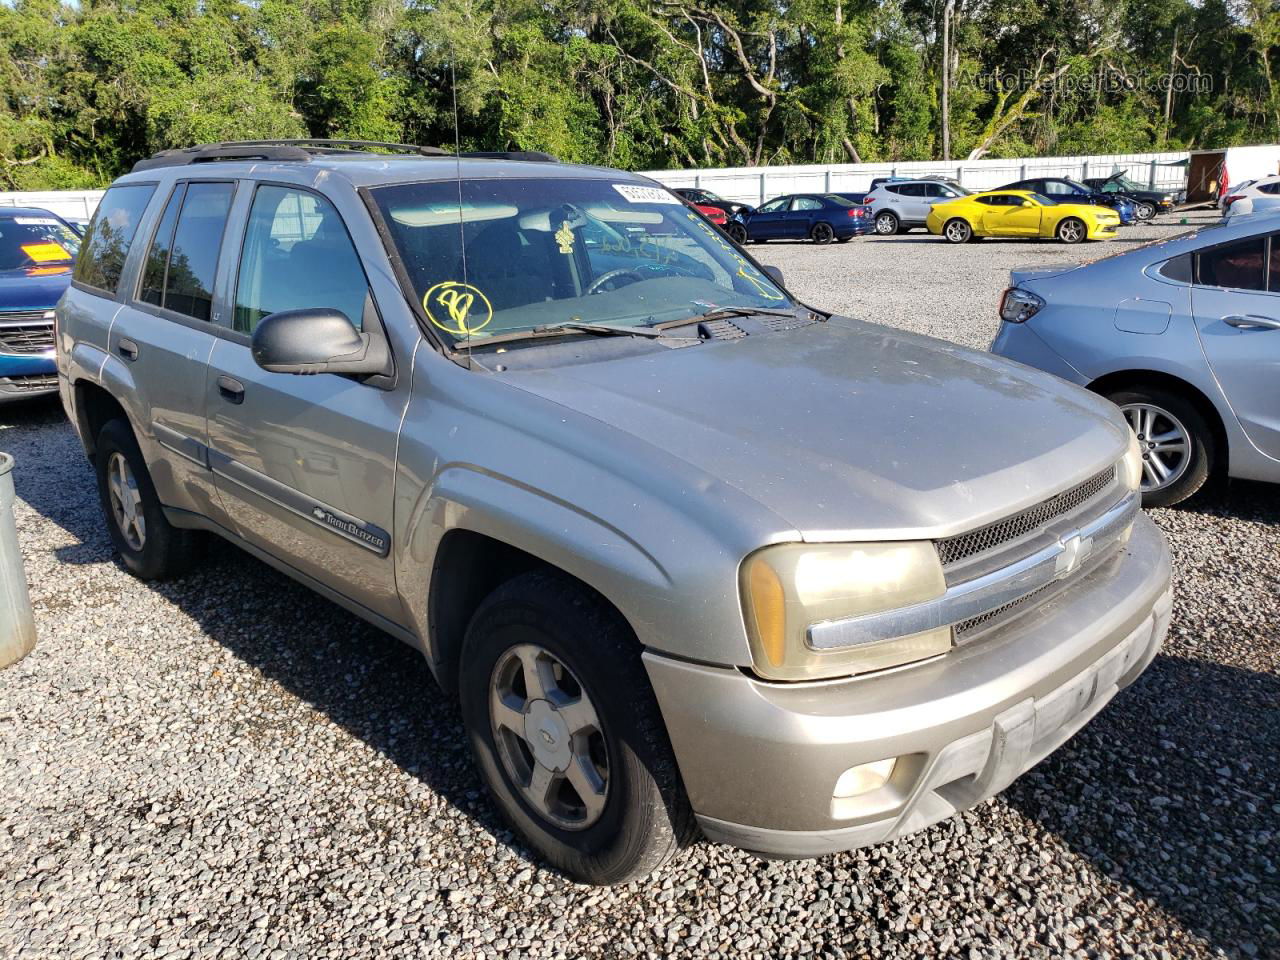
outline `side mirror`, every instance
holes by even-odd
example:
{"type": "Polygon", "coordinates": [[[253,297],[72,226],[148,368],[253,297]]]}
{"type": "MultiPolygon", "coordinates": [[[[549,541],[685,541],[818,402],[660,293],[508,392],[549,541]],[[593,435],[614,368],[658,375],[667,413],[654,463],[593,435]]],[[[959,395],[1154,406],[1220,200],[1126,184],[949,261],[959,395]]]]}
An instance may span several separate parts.
{"type": "Polygon", "coordinates": [[[333,309],[311,308],[276,312],[263,318],[253,333],[251,351],[256,364],[270,372],[296,374],[329,373],[351,375],[371,375],[387,373],[390,357],[386,342],[380,333],[375,335],[358,331],[344,313],[333,309]]]}
{"type": "Polygon", "coordinates": [[[784,286],[783,273],[779,267],[772,265],[762,265],[764,271],[774,282],[780,286],[784,286]]]}
{"type": "Polygon", "coordinates": [[[1024,207],[1030,207],[1034,206],[1033,202],[1028,199],[1023,199],[1020,205],[1024,207]]]}

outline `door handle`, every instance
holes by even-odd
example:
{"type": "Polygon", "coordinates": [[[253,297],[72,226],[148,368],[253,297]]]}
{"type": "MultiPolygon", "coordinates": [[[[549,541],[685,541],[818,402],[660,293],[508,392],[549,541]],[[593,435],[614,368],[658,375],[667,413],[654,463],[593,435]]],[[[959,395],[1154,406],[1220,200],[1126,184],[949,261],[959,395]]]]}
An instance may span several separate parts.
{"type": "Polygon", "coordinates": [[[218,375],[217,380],[217,385],[220,395],[230,403],[239,404],[243,402],[245,389],[242,383],[226,375],[218,375]]]}
{"type": "Polygon", "coordinates": [[[1257,315],[1230,315],[1222,318],[1223,322],[1233,327],[1241,329],[1267,329],[1280,330],[1280,321],[1269,317],[1257,315]]]}
{"type": "Polygon", "coordinates": [[[126,360],[132,362],[137,360],[139,355],[139,349],[137,344],[129,338],[121,338],[117,344],[117,352],[126,360]]]}

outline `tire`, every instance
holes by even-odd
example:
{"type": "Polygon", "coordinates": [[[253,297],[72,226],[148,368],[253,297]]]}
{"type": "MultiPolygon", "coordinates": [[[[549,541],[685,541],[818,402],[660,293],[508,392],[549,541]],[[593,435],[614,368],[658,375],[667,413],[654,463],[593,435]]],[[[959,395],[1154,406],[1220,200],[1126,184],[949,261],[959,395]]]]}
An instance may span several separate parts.
{"type": "Polygon", "coordinates": [[[836,242],[842,244],[849,242],[853,238],[851,234],[851,236],[839,237],[836,242]]]}
{"type": "Polygon", "coordinates": [[[1156,210],[1155,205],[1148,202],[1140,202],[1135,205],[1134,213],[1135,217],[1138,222],[1146,222],[1152,220],[1156,214],[1156,210]]]}
{"type": "Polygon", "coordinates": [[[897,234],[900,228],[900,223],[896,215],[888,211],[883,211],[875,216],[875,231],[877,235],[886,236],[897,234]]]}
{"type": "Polygon", "coordinates": [[[735,221],[727,224],[725,228],[726,234],[736,243],[743,245],[748,242],[748,235],[745,226],[735,221]]]}
{"type": "Polygon", "coordinates": [[[973,230],[969,223],[961,218],[953,218],[944,225],[942,234],[950,243],[960,244],[969,242],[973,237],[973,230]]]}
{"type": "Polygon", "coordinates": [[[163,580],[179,576],[190,570],[198,556],[203,542],[199,532],[173,527],[165,516],[132,429],[126,421],[117,419],[105,423],[96,441],[95,468],[101,502],[111,539],[126,568],[141,580],[163,580]]]}
{"type": "Polygon", "coordinates": [[[1213,471],[1217,453],[1216,436],[1207,421],[1195,405],[1179,395],[1155,387],[1133,387],[1108,394],[1109,399],[1121,409],[1144,450],[1143,505],[1147,507],[1169,506],[1186,500],[1201,490],[1213,471]],[[1172,432],[1180,432],[1190,450],[1184,450],[1181,459],[1176,459],[1177,441],[1166,441],[1163,447],[1157,438],[1167,436],[1172,432]],[[1159,467],[1169,470],[1169,476],[1158,479],[1159,467]],[[1145,426],[1147,416],[1152,427],[1145,426]]]}
{"type": "Polygon", "coordinates": [[[533,572],[513,578],[483,601],[467,629],[459,672],[461,710],[475,762],[496,805],[520,834],[551,864],[579,882],[609,886],[647,876],[697,834],[662,719],[641,661],[641,648],[626,623],[605,601],[584,585],[554,572],[533,572]],[[528,683],[530,657],[546,689],[542,697],[532,696],[528,683]],[[591,803],[569,778],[573,772],[596,793],[591,803]],[[550,782],[550,789],[541,788],[541,808],[529,800],[534,786],[550,782]],[[574,726],[589,715],[595,725],[574,726]],[[545,704],[567,706],[564,715],[545,704]],[[549,668],[555,688],[547,686],[549,668]],[[505,715],[507,725],[493,718],[505,715]],[[562,764],[563,774],[551,773],[562,764]]]}
{"type": "Polygon", "coordinates": [[[1088,230],[1083,221],[1075,217],[1068,217],[1059,223],[1056,232],[1057,239],[1066,244],[1075,244],[1083,242],[1088,236],[1088,230]]]}
{"type": "Polygon", "coordinates": [[[832,243],[835,238],[834,230],[829,224],[820,221],[811,228],[810,237],[816,244],[823,245],[832,243]]]}

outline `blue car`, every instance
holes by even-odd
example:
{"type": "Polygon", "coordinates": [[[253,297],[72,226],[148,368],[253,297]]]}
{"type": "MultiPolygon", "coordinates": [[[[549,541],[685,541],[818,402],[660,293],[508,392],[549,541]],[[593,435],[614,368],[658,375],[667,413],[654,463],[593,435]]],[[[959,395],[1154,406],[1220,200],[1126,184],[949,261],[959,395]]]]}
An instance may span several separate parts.
{"type": "Polygon", "coordinates": [[[1058,202],[1085,203],[1110,207],[1116,210],[1122,225],[1130,225],[1137,222],[1136,208],[1131,198],[1120,194],[1101,192],[1070,178],[1048,177],[1041,177],[1022,180],[997,189],[1008,189],[1027,190],[1045,195],[1058,202]]]}
{"type": "Polygon", "coordinates": [[[29,208],[0,208],[0,403],[56,392],[57,380],[54,356],[54,307],[70,283],[74,259],[79,250],[80,237],[65,220],[45,210],[29,208]]]}
{"type": "Polygon", "coordinates": [[[777,197],[752,210],[739,210],[725,226],[726,233],[738,243],[759,242],[775,239],[809,239],[817,243],[845,242],[853,237],[871,232],[873,225],[869,209],[843,196],[835,194],[803,194],[777,197]]]}

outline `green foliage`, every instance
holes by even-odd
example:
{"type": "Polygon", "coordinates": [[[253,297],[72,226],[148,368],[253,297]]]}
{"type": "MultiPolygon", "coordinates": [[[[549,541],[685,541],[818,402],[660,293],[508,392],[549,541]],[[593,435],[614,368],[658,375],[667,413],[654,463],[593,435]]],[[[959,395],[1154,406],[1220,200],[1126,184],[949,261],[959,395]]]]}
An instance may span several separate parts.
{"type": "MultiPolygon", "coordinates": [[[[0,0],[0,190],[100,186],[155,150],[217,140],[299,136],[400,141],[463,148],[548,150],[567,160],[633,168],[930,159],[941,152],[942,0],[334,0],[0,0]]],[[[951,156],[1126,152],[1280,139],[1280,11],[1268,0],[955,0],[951,19],[951,156]],[[1161,83],[1171,72],[1198,83],[1167,96],[1161,83]]]]}

